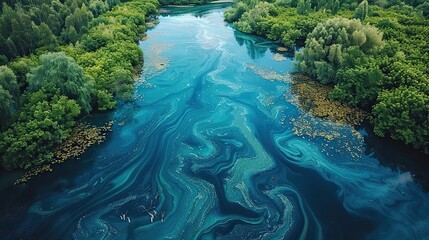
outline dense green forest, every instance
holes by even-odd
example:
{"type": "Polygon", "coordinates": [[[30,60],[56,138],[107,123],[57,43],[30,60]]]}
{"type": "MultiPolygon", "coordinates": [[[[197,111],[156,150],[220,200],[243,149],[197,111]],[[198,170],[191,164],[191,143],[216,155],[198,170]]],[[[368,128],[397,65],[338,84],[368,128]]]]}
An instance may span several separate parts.
{"type": "Polygon", "coordinates": [[[296,66],[298,70],[325,84],[334,85],[330,97],[347,103],[352,106],[358,106],[371,112],[371,122],[377,135],[386,136],[405,142],[429,154],[429,65],[429,2],[422,0],[397,0],[393,1],[381,0],[371,1],[333,0],[278,0],[272,1],[244,0],[238,2],[225,13],[225,19],[233,23],[236,28],[243,32],[257,34],[282,43],[289,48],[297,45],[305,45],[296,55],[297,59],[296,66]]]}
{"type": "Polygon", "coordinates": [[[34,0],[30,1],[20,0],[8,0],[1,5],[0,32],[0,93],[0,148],[1,164],[5,169],[22,168],[29,168],[43,164],[53,160],[55,148],[69,137],[80,118],[95,110],[102,111],[114,108],[118,100],[130,100],[134,88],[133,77],[140,69],[143,63],[143,53],[136,43],[146,31],[145,23],[151,15],[157,13],[158,0],[133,0],[129,1],[111,0],[34,0]]]}

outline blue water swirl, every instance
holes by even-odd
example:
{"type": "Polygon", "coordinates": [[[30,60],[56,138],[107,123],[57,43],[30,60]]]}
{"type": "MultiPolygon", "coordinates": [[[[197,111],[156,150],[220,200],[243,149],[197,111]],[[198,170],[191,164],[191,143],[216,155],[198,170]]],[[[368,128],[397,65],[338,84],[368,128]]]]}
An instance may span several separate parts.
{"type": "MultiPolygon", "coordinates": [[[[326,124],[342,136],[329,141],[321,137],[312,138],[294,133],[294,120],[306,116],[293,99],[287,75],[292,71],[292,54],[277,52],[277,45],[264,39],[240,33],[222,21],[225,8],[204,10],[204,6],[185,14],[173,14],[162,16],[158,25],[148,32],[148,39],[139,43],[145,54],[145,64],[133,102],[122,104],[116,111],[94,116],[92,122],[117,121],[107,141],[87,152],[81,160],[71,160],[57,167],[54,172],[37,178],[27,185],[1,188],[1,236],[5,239],[282,239],[426,239],[429,234],[429,195],[415,179],[412,172],[383,166],[376,156],[383,156],[383,152],[368,153],[366,143],[361,140],[368,134],[363,130],[355,131],[349,126],[338,125],[320,120],[308,124],[326,124]],[[325,148],[340,148],[343,144],[353,146],[350,151],[324,152],[325,148]],[[278,53],[284,58],[275,58],[278,53]]],[[[409,161],[415,160],[411,153],[409,161]]]]}

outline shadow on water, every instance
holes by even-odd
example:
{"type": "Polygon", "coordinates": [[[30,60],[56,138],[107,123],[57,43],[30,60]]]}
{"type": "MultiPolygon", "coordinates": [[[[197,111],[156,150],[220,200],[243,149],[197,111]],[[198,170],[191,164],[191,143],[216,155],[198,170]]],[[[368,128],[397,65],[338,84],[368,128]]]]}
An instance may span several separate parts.
{"type": "Polygon", "coordinates": [[[367,134],[364,138],[366,146],[366,150],[365,154],[378,159],[381,165],[388,167],[394,170],[398,170],[402,172],[410,172],[415,180],[420,184],[425,192],[429,192],[429,156],[422,153],[416,150],[410,146],[398,141],[387,138],[382,138],[375,135],[371,130],[370,126],[365,126],[365,130],[367,134]]]}
{"type": "MultiPolygon", "coordinates": [[[[0,232],[2,235],[2,239],[15,239],[19,235],[25,239],[29,239],[32,234],[37,232],[50,230],[50,224],[34,225],[25,224],[23,220],[28,219],[31,206],[36,202],[40,200],[56,194],[65,192],[68,189],[72,189],[76,187],[74,179],[78,178],[81,174],[89,169],[93,169],[94,165],[94,159],[98,156],[99,146],[94,146],[81,156],[84,159],[70,159],[61,164],[53,167],[53,172],[44,173],[35,177],[30,181],[24,184],[14,185],[12,183],[23,174],[23,171],[4,172],[2,169],[0,173],[2,177],[1,199],[2,203],[0,209],[0,232]],[[26,226],[24,234],[22,226],[18,227],[17,223],[21,223],[26,226]],[[79,164],[75,163],[79,160],[79,164]]],[[[46,219],[45,223],[52,220],[46,219]]]]}
{"type": "MultiPolygon", "coordinates": [[[[243,33],[235,29],[234,30],[234,35],[235,39],[240,46],[245,46],[248,54],[252,59],[256,59],[264,57],[268,49],[272,54],[280,54],[286,58],[293,58],[294,56],[295,49],[289,49],[286,51],[279,51],[278,47],[281,45],[273,44],[274,42],[262,37],[260,37],[250,34],[243,33]]],[[[227,24],[232,27],[232,24],[227,24]]]]}
{"type": "Polygon", "coordinates": [[[273,46],[272,45],[272,41],[267,43],[268,40],[261,38],[260,38],[243,33],[237,30],[234,30],[234,36],[238,44],[241,46],[245,45],[248,55],[253,59],[257,59],[263,57],[268,49],[273,46]]]}

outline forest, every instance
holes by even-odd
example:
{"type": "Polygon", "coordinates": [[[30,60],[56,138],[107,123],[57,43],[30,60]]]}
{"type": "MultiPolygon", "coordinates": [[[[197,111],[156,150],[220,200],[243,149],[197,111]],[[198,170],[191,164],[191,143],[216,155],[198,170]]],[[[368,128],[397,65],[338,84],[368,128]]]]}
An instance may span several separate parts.
{"type": "Polygon", "coordinates": [[[303,47],[296,54],[296,70],[301,72],[325,84],[334,86],[330,94],[330,98],[344,102],[354,107],[359,107],[371,113],[370,122],[376,135],[402,141],[427,154],[429,153],[429,65],[429,2],[422,0],[400,0],[390,1],[382,0],[370,1],[332,0],[278,0],[272,1],[244,0],[236,2],[224,15],[226,20],[233,23],[236,28],[242,32],[260,35],[279,42],[288,48],[303,47]]]}
{"type": "Polygon", "coordinates": [[[19,0],[8,0],[1,5],[0,32],[0,93],[0,147],[1,165],[7,169],[22,168],[27,169],[44,164],[53,160],[55,148],[70,137],[73,129],[81,118],[94,111],[103,111],[115,108],[117,102],[130,100],[134,89],[133,76],[139,72],[143,63],[143,53],[136,43],[146,31],[145,22],[150,20],[150,16],[157,13],[159,3],[155,0],[137,1],[103,0],[35,0],[31,1],[19,0]]]}

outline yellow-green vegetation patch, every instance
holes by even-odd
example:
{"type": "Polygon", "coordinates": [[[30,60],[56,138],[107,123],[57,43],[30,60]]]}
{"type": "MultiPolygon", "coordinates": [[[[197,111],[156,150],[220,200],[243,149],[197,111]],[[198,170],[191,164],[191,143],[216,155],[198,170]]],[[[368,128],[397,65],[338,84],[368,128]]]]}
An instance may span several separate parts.
{"type": "Polygon", "coordinates": [[[343,124],[353,125],[357,125],[359,124],[368,117],[368,113],[358,108],[351,107],[346,104],[330,99],[329,95],[332,90],[332,86],[324,85],[301,74],[292,75],[293,79],[292,90],[298,98],[299,106],[311,113],[315,116],[343,124]]]}
{"type": "Polygon", "coordinates": [[[363,122],[368,117],[367,113],[357,108],[353,108],[341,102],[330,99],[329,97],[332,87],[324,85],[301,74],[291,74],[292,82],[291,92],[285,95],[286,100],[299,107],[302,113],[299,117],[289,119],[292,126],[292,130],[295,135],[314,139],[315,138],[324,139],[323,147],[321,151],[330,157],[334,154],[349,154],[353,159],[362,156],[364,149],[364,137],[353,127],[363,122]]]}
{"type": "Polygon", "coordinates": [[[357,158],[361,157],[364,151],[364,137],[350,125],[346,125],[336,122],[324,120],[309,113],[305,113],[296,118],[288,118],[292,126],[292,130],[295,135],[313,139],[318,138],[324,140],[321,151],[330,157],[334,154],[347,154],[353,158],[357,158]]]}
{"type": "Polygon", "coordinates": [[[145,52],[145,64],[142,81],[146,81],[160,75],[161,74],[165,71],[170,63],[170,59],[165,56],[164,53],[169,50],[173,48],[173,44],[161,42],[157,42],[149,46],[150,51],[145,52]]]}
{"type": "Polygon", "coordinates": [[[14,182],[15,186],[17,184],[24,183],[41,174],[45,172],[53,171],[52,165],[62,163],[69,159],[74,158],[78,159],[78,157],[84,153],[89,147],[95,144],[99,144],[103,142],[106,138],[107,133],[112,130],[113,121],[111,121],[106,124],[100,127],[93,126],[81,124],[74,128],[70,138],[68,138],[65,142],[58,146],[54,153],[54,157],[52,161],[47,164],[36,167],[28,171],[20,178],[14,182]]]}
{"type": "Polygon", "coordinates": [[[290,82],[291,80],[289,74],[285,75],[284,74],[280,74],[270,69],[265,68],[261,68],[251,64],[247,64],[246,66],[250,69],[256,74],[263,78],[264,79],[273,81],[275,80],[285,82],[290,82]]]}
{"type": "Polygon", "coordinates": [[[288,59],[281,54],[277,53],[273,55],[273,59],[276,61],[284,61],[288,59]]]}

